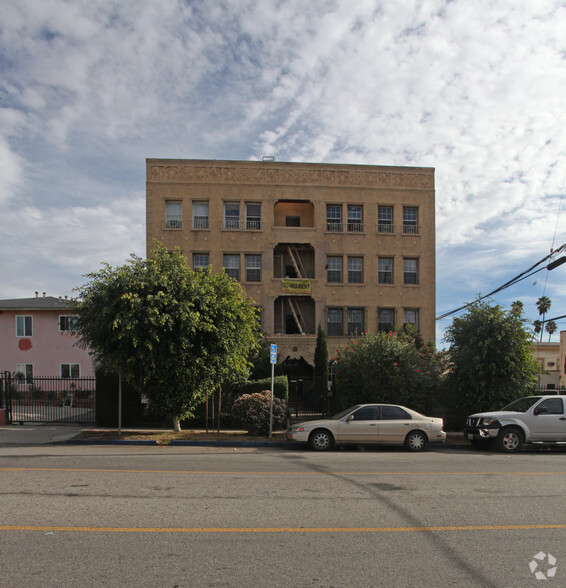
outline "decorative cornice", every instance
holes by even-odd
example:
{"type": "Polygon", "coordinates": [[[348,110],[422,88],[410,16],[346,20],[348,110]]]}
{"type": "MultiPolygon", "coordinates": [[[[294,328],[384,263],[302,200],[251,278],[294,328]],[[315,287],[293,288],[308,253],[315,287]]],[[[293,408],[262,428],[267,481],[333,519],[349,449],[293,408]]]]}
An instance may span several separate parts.
{"type": "Polygon", "coordinates": [[[342,186],[355,187],[426,190],[434,190],[434,169],[424,168],[420,172],[413,168],[384,168],[380,170],[375,168],[363,169],[364,166],[350,166],[355,169],[347,169],[343,166],[326,166],[314,163],[317,167],[312,167],[308,164],[287,164],[280,166],[259,162],[245,163],[241,165],[202,165],[186,163],[157,163],[151,160],[147,167],[147,181],[157,183],[183,182],[187,183],[206,184],[288,185],[338,187],[342,186]]]}

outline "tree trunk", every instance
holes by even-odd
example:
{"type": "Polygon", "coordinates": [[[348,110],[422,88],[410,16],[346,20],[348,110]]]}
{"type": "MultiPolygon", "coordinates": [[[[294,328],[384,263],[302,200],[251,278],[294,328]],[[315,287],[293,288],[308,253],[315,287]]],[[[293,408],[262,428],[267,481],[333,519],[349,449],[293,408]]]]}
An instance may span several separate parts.
{"type": "Polygon", "coordinates": [[[182,429],[181,428],[180,422],[178,417],[174,416],[173,419],[173,428],[175,432],[181,432],[182,429]]]}

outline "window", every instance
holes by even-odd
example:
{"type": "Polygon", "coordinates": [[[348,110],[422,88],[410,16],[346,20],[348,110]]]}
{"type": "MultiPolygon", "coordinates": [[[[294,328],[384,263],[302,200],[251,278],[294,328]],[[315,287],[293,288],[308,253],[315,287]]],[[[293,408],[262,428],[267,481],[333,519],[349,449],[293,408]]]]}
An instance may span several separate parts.
{"type": "Polygon", "coordinates": [[[404,284],[419,284],[418,267],[418,259],[404,259],[404,269],[404,284]]]}
{"type": "Polygon", "coordinates": [[[415,309],[405,309],[404,312],[404,318],[403,323],[406,324],[411,324],[418,328],[418,326],[419,320],[418,322],[419,315],[419,311],[415,309]]]}
{"type": "Polygon", "coordinates": [[[393,207],[389,206],[378,206],[378,233],[393,233],[393,207]]]}
{"type": "Polygon", "coordinates": [[[348,283],[363,283],[363,257],[348,257],[348,283]]]}
{"type": "Polygon", "coordinates": [[[288,227],[300,227],[301,225],[301,217],[299,216],[286,216],[285,219],[285,226],[288,227]]]}
{"type": "Polygon", "coordinates": [[[389,332],[393,331],[395,323],[395,313],[394,309],[383,308],[378,310],[378,330],[380,331],[389,332]]]}
{"type": "Polygon", "coordinates": [[[246,277],[246,281],[251,282],[261,282],[261,255],[246,255],[245,257],[246,277]]]}
{"type": "Polygon", "coordinates": [[[16,376],[21,382],[22,380],[27,384],[33,384],[33,364],[19,363],[16,366],[16,376]]]}
{"type": "Polygon", "coordinates": [[[166,201],[165,205],[166,209],[165,215],[166,213],[165,228],[168,229],[182,229],[182,201],[166,201]]]}
{"type": "Polygon", "coordinates": [[[363,309],[349,308],[347,312],[347,319],[348,335],[351,336],[360,335],[364,332],[363,315],[363,309]]]}
{"type": "Polygon", "coordinates": [[[418,209],[415,207],[403,207],[403,234],[418,234],[418,209]]]}
{"type": "Polygon", "coordinates": [[[326,209],[327,223],[327,232],[342,232],[342,207],[339,205],[327,205],[326,209]]]}
{"type": "Polygon", "coordinates": [[[378,284],[393,284],[393,258],[386,258],[380,257],[378,260],[378,284]]]}
{"type": "Polygon", "coordinates": [[[76,320],[77,320],[76,316],[70,315],[60,315],[59,318],[59,330],[62,332],[72,332],[76,330],[76,320]]]}
{"type": "Polygon", "coordinates": [[[343,336],[343,310],[340,308],[327,308],[327,332],[328,336],[343,336]]]}
{"type": "Polygon", "coordinates": [[[411,415],[402,408],[398,406],[393,406],[383,405],[381,408],[381,420],[411,420],[411,415]]]}
{"type": "Polygon", "coordinates": [[[367,420],[372,421],[379,420],[379,405],[371,405],[369,406],[362,407],[352,413],[354,421],[358,421],[367,420]]]}
{"type": "Polygon", "coordinates": [[[261,203],[246,203],[246,230],[261,230],[261,203]]]}
{"type": "Polygon", "coordinates": [[[347,210],[347,228],[348,232],[363,232],[363,207],[358,205],[348,205],[347,210]]]}
{"type": "Polygon", "coordinates": [[[67,364],[60,364],[60,377],[64,379],[75,378],[80,378],[80,364],[76,363],[69,363],[67,364]]]}
{"type": "Polygon", "coordinates": [[[224,229],[231,230],[240,230],[240,202],[224,202],[224,229]]]}
{"type": "Polygon", "coordinates": [[[25,315],[23,316],[16,316],[16,337],[32,337],[32,316],[25,315]]]}
{"type": "Polygon", "coordinates": [[[327,283],[342,283],[342,257],[327,257],[327,283]]]}
{"type": "Polygon", "coordinates": [[[553,398],[545,400],[538,405],[535,410],[537,414],[562,415],[564,412],[563,402],[561,398],[553,398]]]}
{"type": "Polygon", "coordinates": [[[230,277],[238,281],[240,280],[240,255],[236,254],[224,254],[224,266],[226,274],[230,277]]]}
{"type": "Polygon", "coordinates": [[[193,229],[200,230],[207,230],[210,228],[209,215],[209,202],[193,202],[193,229]]]}
{"type": "Polygon", "coordinates": [[[209,253],[194,253],[193,256],[193,270],[202,269],[207,269],[209,265],[209,253]]]}

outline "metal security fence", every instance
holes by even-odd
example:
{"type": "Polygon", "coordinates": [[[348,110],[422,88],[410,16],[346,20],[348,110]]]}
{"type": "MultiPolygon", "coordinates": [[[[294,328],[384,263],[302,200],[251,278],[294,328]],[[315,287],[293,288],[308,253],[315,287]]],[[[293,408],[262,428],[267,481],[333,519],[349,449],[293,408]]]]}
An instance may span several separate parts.
{"type": "Polygon", "coordinates": [[[8,423],[18,422],[23,424],[27,422],[92,424],[96,423],[95,412],[96,380],[92,378],[27,377],[18,373],[14,375],[5,372],[0,374],[0,388],[6,410],[8,423]]]}

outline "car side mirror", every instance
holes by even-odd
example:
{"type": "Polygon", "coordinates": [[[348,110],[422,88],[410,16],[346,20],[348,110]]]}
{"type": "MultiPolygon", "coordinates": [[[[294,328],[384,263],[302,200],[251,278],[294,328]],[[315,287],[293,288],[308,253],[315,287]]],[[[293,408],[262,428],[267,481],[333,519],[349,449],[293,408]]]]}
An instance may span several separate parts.
{"type": "Polygon", "coordinates": [[[346,422],[350,422],[354,420],[354,416],[355,415],[351,414],[347,417],[346,422]]]}
{"type": "Polygon", "coordinates": [[[537,416],[542,414],[546,414],[548,412],[546,408],[545,407],[535,408],[534,414],[537,416]]]}

